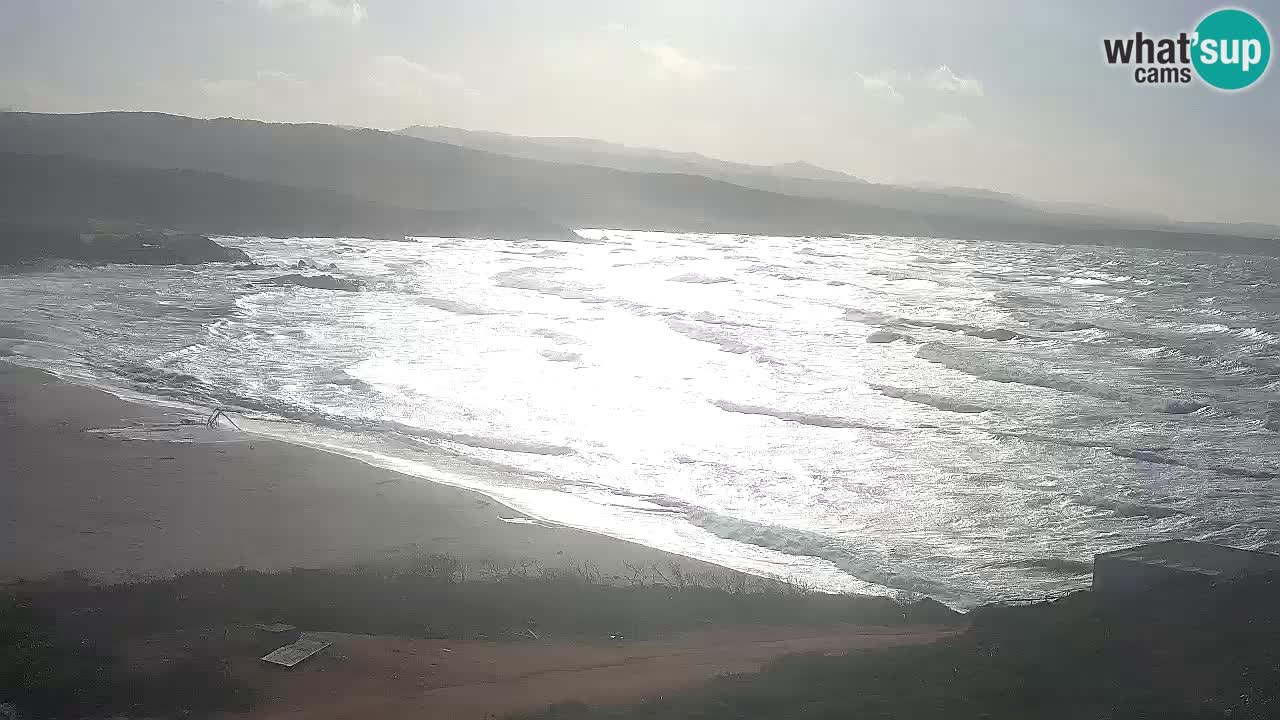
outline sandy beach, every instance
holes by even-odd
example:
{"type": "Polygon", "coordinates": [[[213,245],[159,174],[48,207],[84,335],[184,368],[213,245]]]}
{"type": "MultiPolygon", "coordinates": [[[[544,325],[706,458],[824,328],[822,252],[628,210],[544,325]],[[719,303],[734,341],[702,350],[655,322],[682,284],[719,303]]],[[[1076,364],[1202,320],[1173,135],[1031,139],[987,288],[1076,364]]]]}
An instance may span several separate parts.
{"type": "Polygon", "coordinates": [[[954,629],[923,626],[904,628],[837,626],[812,628],[753,626],[712,631],[697,631],[649,641],[532,643],[517,645],[478,641],[443,641],[328,635],[340,648],[288,674],[272,673],[260,663],[248,665],[265,689],[259,705],[248,716],[249,720],[399,718],[485,718],[544,709],[555,702],[576,701],[604,707],[654,701],[698,688],[717,674],[753,672],[777,656],[801,653],[829,654],[931,643],[954,633],[954,629]]]}
{"type": "Polygon", "coordinates": [[[723,569],[631,543],[566,528],[503,521],[521,515],[477,493],[374,468],[354,460],[233,431],[193,432],[196,442],[135,439],[91,430],[141,423],[174,423],[204,420],[167,408],[128,402],[105,392],[72,384],[40,371],[0,362],[0,535],[0,578],[9,581],[72,570],[105,580],[162,575],[197,569],[331,567],[381,561],[406,552],[449,553],[472,565],[535,562],[545,567],[592,563],[606,576],[623,574],[626,567],[679,562],[692,572],[723,569]]]}

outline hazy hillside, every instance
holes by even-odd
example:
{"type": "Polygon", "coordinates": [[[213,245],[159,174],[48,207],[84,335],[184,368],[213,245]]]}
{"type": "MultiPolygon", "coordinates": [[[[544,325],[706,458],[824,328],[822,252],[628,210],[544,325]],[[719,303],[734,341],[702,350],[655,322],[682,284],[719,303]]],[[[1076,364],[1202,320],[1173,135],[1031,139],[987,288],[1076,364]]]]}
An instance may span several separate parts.
{"type": "Polygon", "coordinates": [[[0,218],[61,225],[70,220],[96,220],[213,233],[279,235],[344,235],[401,237],[406,234],[514,238],[530,237],[555,239],[576,238],[573,233],[524,210],[491,208],[483,211],[428,212],[382,205],[327,191],[294,188],[197,171],[134,168],[82,158],[0,153],[0,218]]]}
{"type": "Polygon", "coordinates": [[[1250,223],[1179,223],[1159,215],[1092,204],[1036,200],[1013,194],[981,189],[922,184],[907,186],[869,183],[855,176],[803,162],[793,162],[767,166],[730,162],[697,154],[638,147],[585,138],[529,137],[448,127],[416,125],[400,130],[400,134],[515,157],[571,164],[579,164],[650,173],[684,173],[724,180],[741,186],[779,193],[842,200],[912,213],[954,215],[991,221],[1030,223],[1072,223],[1179,232],[1236,235],[1269,238],[1280,237],[1280,227],[1250,223]]]}
{"type": "MultiPolygon", "coordinates": [[[[773,192],[692,174],[637,173],[589,165],[571,165],[496,154],[392,133],[314,124],[296,125],[227,119],[205,120],[151,113],[101,113],[78,115],[0,113],[0,152],[82,156],[141,168],[194,170],[299,189],[324,190],[348,197],[306,195],[306,201],[335,205],[328,212],[289,211],[289,216],[317,232],[350,232],[355,226],[400,231],[404,220],[428,220],[409,211],[473,211],[471,221],[514,211],[491,208],[522,208],[567,227],[609,227],[774,234],[862,233],[1221,250],[1271,254],[1277,250],[1271,241],[1196,233],[1119,228],[1059,215],[1031,213],[1024,217],[967,211],[909,209],[824,196],[816,192],[773,192]]],[[[236,205],[254,206],[252,197],[188,206],[206,221],[246,218],[236,205]]],[[[824,188],[877,188],[866,184],[774,177],[754,184],[782,183],[824,188]]],[[[304,199],[275,189],[285,207],[300,207],[304,199]]],[[[256,209],[264,220],[276,205],[263,201],[256,209]]]]}
{"type": "Polygon", "coordinates": [[[772,176],[846,182],[865,182],[854,176],[800,162],[768,166],[754,165],[720,160],[696,153],[676,152],[653,148],[637,147],[593,139],[570,137],[527,137],[489,131],[476,131],[450,127],[417,125],[402,129],[399,133],[435,142],[441,142],[511,156],[559,163],[588,165],[648,173],[686,173],[726,179],[742,176],[772,176]]]}
{"type": "Polygon", "coordinates": [[[1280,238],[1280,226],[1261,223],[1249,223],[1179,223],[1175,227],[1200,232],[1228,235],[1237,235],[1253,237],[1276,239],[1280,238]]]}
{"type": "Polygon", "coordinates": [[[917,188],[869,183],[855,176],[799,161],[768,166],[730,162],[692,153],[677,153],[659,149],[635,147],[586,138],[526,137],[486,131],[474,131],[450,127],[417,125],[400,130],[401,134],[515,157],[561,163],[588,165],[640,172],[693,174],[723,180],[746,187],[785,194],[842,200],[913,213],[951,213],[994,220],[1034,221],[1044,217],[1044,210],[1019,198],[991,193],[984,195],[947,189],[917,188]]]}
{"type": "Polygon", "coordinates": [[[492,207],[527,207],[570,226],[617,226],[680,230],[797,233],[851,232],[864,229],[912,233],[932,232],[932,225],[880,208],[763,192],[699,176],[634,173],[584,165],[566,165],[505,156],[383,132],[313,124],[289,125],[227,119],[202,120],[151,113],[101,113],[76,115],[0,114],[0,151],[76,155],[143,167],[194,169],[284,185],[330,190],[389,205],[434,210],[450,210],[492,207]]]}
{"type": "Polygon", "coordinates": [[[796,161],[769,166],[770,174],[801,179],[847,182],[865,183],[866,181],[850,174],[828,169],[802,161],[796,161]]]}

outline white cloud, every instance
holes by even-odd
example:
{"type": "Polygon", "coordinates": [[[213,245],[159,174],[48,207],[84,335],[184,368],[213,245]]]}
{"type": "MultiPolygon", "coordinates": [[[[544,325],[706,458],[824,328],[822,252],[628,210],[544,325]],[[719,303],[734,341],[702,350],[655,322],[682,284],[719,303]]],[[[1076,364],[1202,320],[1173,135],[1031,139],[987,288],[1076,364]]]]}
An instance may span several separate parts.
{"type": "Polygon", "coordinates": [[[240,80],[218,80],[202,79],[197,82],[197,86],[204,95],[215,98],[237,97],[243,93],[252,86],[248,81],[240,80]]]}
{"type": "Polygon", "coordinates": [[[905,99],[901,88],[908,87],[914,90],[923,87],[940,92],[977,97],[984,95],[982,84],[975,77],[958,75],[946,64],[922,74],[890,69],[871,74],[855,73],[866,93],[883,99],[899,102],[905,99]]]}
{"type": "Polygon", "coordinates": [[[983,87],[976,77],[958,75],[948,66],[944,64],[929,72],[924,80],[928,87],[938,91],[970,96],[979,97],[984,94],[983,87]]]}
{"type": "Polygon", "coordinates": [[[310,17],[343,21],[356,25],[363,23],[367,18],[368,13],[363,0],[256,0],[258,7],[268,10],[278,10],[295,13],[310,17]]]}
{"type": "Polygon", "coordinates": [[[654,71],[662,77],[672,77],[691,82],[696,82],[706,79],[709,75],[733,71],[733,67],[722,63],[699,60],[667,44],[654,44],[641,47],[652,58],[654,71]]]}
{"type": "Polygon", "coordinates": [[[955,113],[941,112],[934,115],[927,124],[914,128],[912,132],[913,137],[918,140],[954,138],[971,132],[974,128],[973,123],[967,117],[955,113]]]}
{"type": "Polygon", "coordinates": [[[268,85],[279,87],[291,90],[301,90],[307,88],[307,82],[282,71],[261,70],[256,73],[256,79],[258,83],[268,85]]]}
{"type": "Polygon", "coordinates": [[[673,75],[688,80],[695,81],[703,79],[707,73],[707,68],[703,63],[691,57],[668,45],[659,44],[644,47],[644,49],[652,58],[656,67],[661,73],[673,75]]]}
{"type": "Polygon", "coordinates": [[[402,56],[394,55],[383,55],[372,58],[369,63],[366,79],[367,87],[375,94],[383,97],[413,100],[424,100],[434,97],[442,91],[458,92],[467,97],[475,97],[479,92],[467,87],[463,78],[455,74],[436,71],[402,56]]]}
{"type": "Polygon", "coordinates": [[[282,71],[262,70],[257,72],[253,79],[203,79],[198,81],[197,85],[202,93],[212,99],[222,99],[253,100],[265,97],[277,98],[283,94],[300,92],[307,88],[307,82],[282,71]]]}
{"type": "Polygon", "coordinates": [[[621,33],[627,31],[624,25],[615,21],[606,24],[603,28],[607,33],[621,33]]]}
{"type": "Polygon", "coordinates": [[[876,97],[900,103],[904,98],[894,85],[894,74],[885,72],[874,75],[865,75],[859,72],[854,74],[861,80],[864,91],[876,97]]]}

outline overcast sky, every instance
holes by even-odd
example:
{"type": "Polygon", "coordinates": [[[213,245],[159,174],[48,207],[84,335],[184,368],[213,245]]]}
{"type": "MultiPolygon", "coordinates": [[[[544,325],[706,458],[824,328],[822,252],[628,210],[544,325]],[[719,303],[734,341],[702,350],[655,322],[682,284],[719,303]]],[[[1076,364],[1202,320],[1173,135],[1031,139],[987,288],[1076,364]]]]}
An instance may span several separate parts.
{"type": "MultiPolygon", "coordinates": [[[[1248,91],[1226,95],[1200,86],[1138,87],[1128,70],[1103,63],[1102,38],[1190,30],[1215,4],[1188,2],[1113,3],[1093,2],[854,2],[850,0],[567,0],[0,0],[0,107],[35,111],[154,110],[181,114],[333,123],[395,129],[412,124],[439,124],[520,134],[585,136],[759,163],[804,160],[880,182],[967,186],[1011,192],[1043,199],[1095,203],[1192,219],[1279,223],[1280,79],[1274,71],[1248,91]]],[[[1258,3],[1252,9],[1267,23],[1280,23],[1280,7],[1258,3]]]]}

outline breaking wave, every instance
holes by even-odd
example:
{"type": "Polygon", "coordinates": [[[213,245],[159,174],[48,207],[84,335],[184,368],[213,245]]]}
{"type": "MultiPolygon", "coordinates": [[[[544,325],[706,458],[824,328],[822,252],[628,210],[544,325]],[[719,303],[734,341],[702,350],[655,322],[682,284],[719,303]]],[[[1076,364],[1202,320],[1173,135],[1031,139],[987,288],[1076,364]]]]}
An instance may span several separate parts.
{"type": "Polygon", "coordinates": [[[859,309],[849,308],[844,311],[842,319],[870,326],[887,325],[893,324],[899,319],[895,316],[876,311],[868,311],[859,309]]]}
{"type": "Polygon", "coordinates": [[[1117,447],[1111,448],[1110,452],[1117,457],[1136,460],[1149,463],[1180,467],[1251,479],[1271,479],[1279,476],[1275,472],[1251,468],[1239,467],[1225,465],[1203,464],[1185,460],[1161,453],[1168,448],[1160,449],[1128,448],[1117,447]]]}
{"type": "Polygon", "coordinates": [[[573,449],[566,446],[544,443],[440,431],[418,427],[396,422],[387,423],[387,425],[403,435],[434,441],[450,442],[475,448],[527,454],[555,456],[570,455],[576,453],[573,449]]]}
{"type": "Polygon", "coordinates": [[[986,412],[987,408],[946,397],[928,393],[903,389],[889,386],[871,385],[873,389],[888,397],[899,399],[909,402],[928,406],[942,411],[967,414],[972,414],[986,412]]]}
{"type": "Polygon", "coordinates": [[[1095,497],[1082,496],[1075,499],[1082,506],[1108,511],[1113,516],[1123,518],[1144,518],[1164,519],[1186,515],[1183,511],[1165,506],[1095,497]]]}
{"type": "Polygon", "coordinates": [[[1089,561],[1082,561],[1051,557],[1031,557],[1033,558],[1017,559],[995,563],[990,567],[1016,568],[1046,571],[1050,573],[1068,576],[1089,575],[1093,569],[1093,563],[1089,561]]]}
{"type": "Polygon", "coordinates": [[[541,350],[539,354],[550,361],[559,362],[578,362],[582,357],[580,353],[551,350],[541,350]]]}
{"type": "Polygon", "coordinates": [[[731,335],[704,327],[698,323],[672,318],[668,318],[667,325],[674,331],[691,339],[715,345],[725,352],[736,354],[746,354],[754,350],[751,346],[734,339],[731,335]]]}
{"type": "Polygon", "coordinates": [[[989,361],[971,355],[958,349],[936,342],[929,342],[918,348],[916,355],[920,359],[935,363],[977,378],[994,382],[1039,387],[1068,393],[1106,398],[1115,398],[1114,391],[1059,375],[1043,374],[1032,370],[1011,366],[998,366],[989,361]]]}
{"type": "Polygon", "coordinates": [[[465,315],[484,315],[491,314],[491,311],[478,306],[463,302],[424,296],[418,298],[418,301],[423,304],[437,309],[456,314],[465,315]]]}
{"type": "Polygon", "coordinates": [[[539,328],[534,330],[529,334],[549,339],[558,344],[573,344],[581,342],[579,338],[565,333],[545,328],[539,328]]]}
{"type": "Polygon", "coordinates": [[[833,537],[800,530],[735,518],[708,510],[696,509],[686,513],[689,522],[720,537],[769,549],[791,555],[802,555],[827,560],[840,569],[861,580],[908,593],[948,598],[949,588],[943,583],[901,571],[902,565],[894,563],[885,558],[859,557],[849,545],[833,537]]]}
{"type": "Polygon", "coordinates": [[[553,280],[546,277],[546,272],[538,268],[528,267],[496,273],[492,278],[498,287],[527,290],[550,296],[566,299],[590,302],[604,302],[592,294],[589,289],[577,284],[553,280]]]}
{"type": "Polygon", "coordinates": [[[732,282],[732,279],[725,277],[703,275],[698,273],[686,273],[668,278],[669,282],[676,282],[698,284],[715,284],[732,282]]]}
{"type": "Polygon", "coordinates": [[[1002,342],[1027,337],[1021,334],[1005,328],[995,327],[995,328],[976,326],[967,324],[925,319],[911,319],[905,318],[900,321],[907,326],[937,329],[950,332],[958,332],[967,336],[1000,341],[1002,342]]]}
{"type": "Polygon", "coordinates": [[[1037,320],[1033,320],[1029,325],[1034,329],[1045,332],[1054,333],[1067,333],[1076,332],[1099,328],[1094,323],[1086,321],[1037,320]]]}
{"type": "Polygon", "coordinates": [[[840,428],[874,430],[882,431],[896,429],[876,424],[825,415],[782,410],[760,406],[739,404],[726,401],[715,400],[710,403],[727,412],[750,415],[756,415],[772,417],[783,421],[824,428],[840,428]]]}

